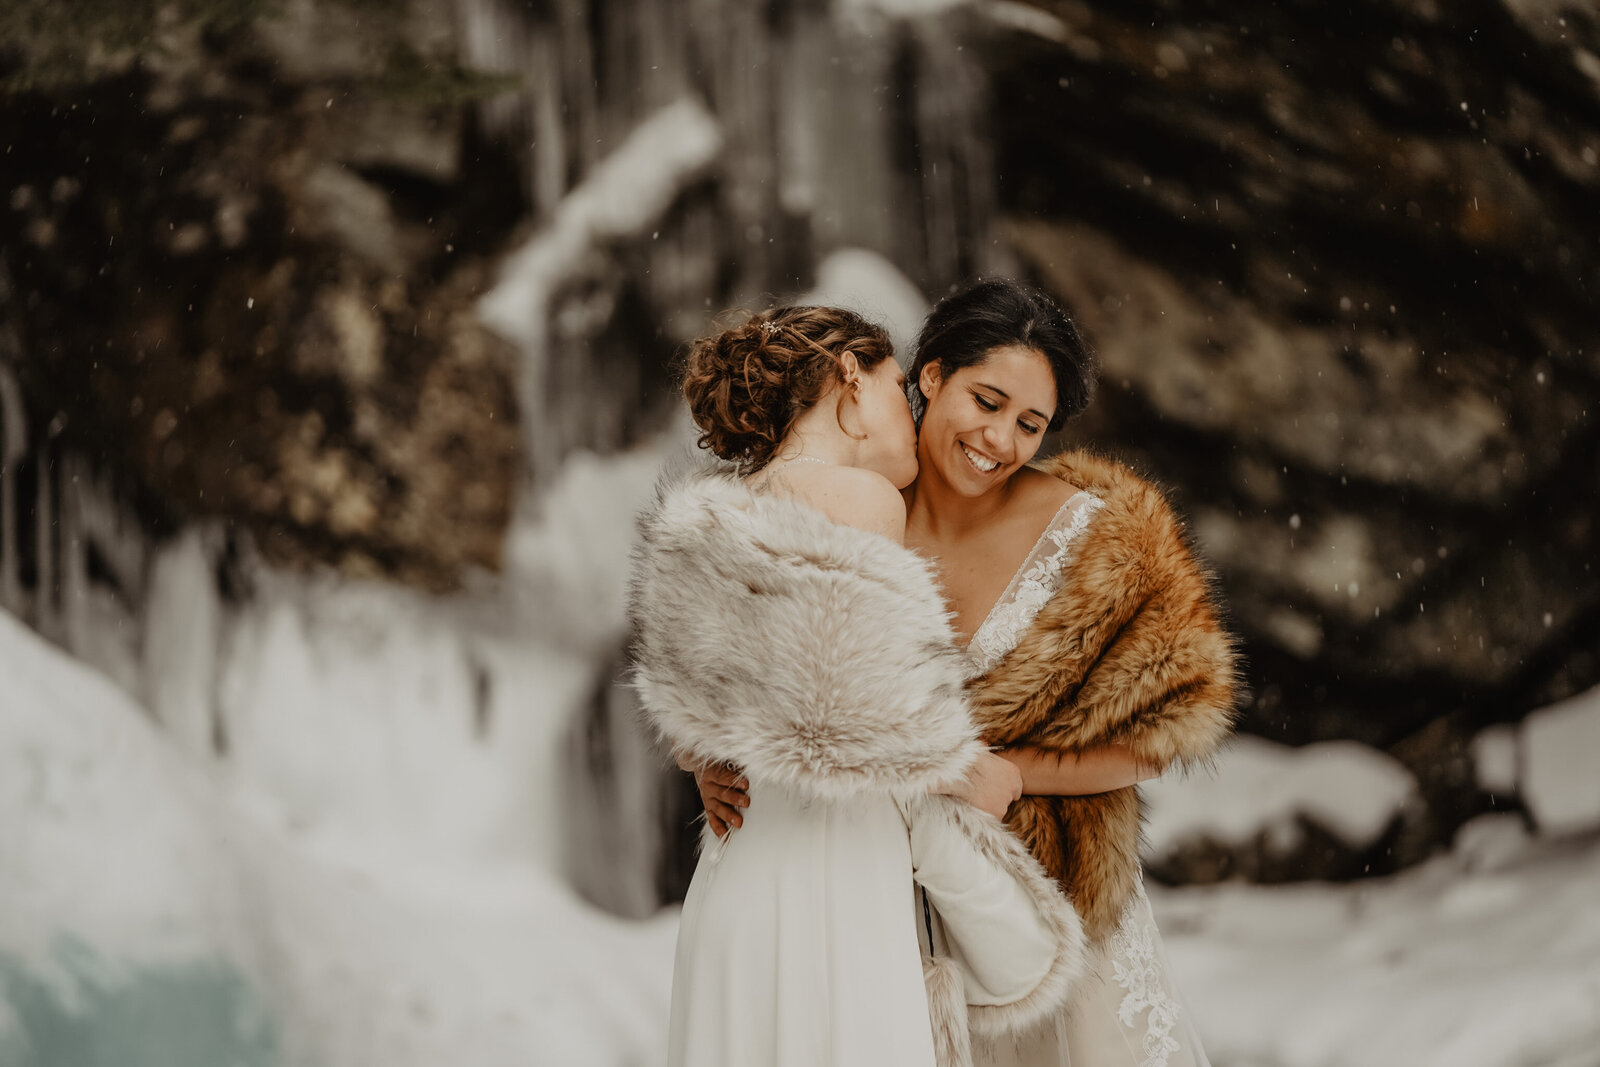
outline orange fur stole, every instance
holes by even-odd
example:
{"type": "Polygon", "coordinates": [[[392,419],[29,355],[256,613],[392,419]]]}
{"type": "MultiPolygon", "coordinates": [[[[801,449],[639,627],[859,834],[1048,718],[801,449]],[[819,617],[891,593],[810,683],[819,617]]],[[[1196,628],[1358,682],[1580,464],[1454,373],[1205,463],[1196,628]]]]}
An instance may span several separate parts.
{"type": "MultiPolygon", "coordinates": [[[[985,740],[996,747],[1026,745],[1066,755],[1108,742],[1126,743],[1138,760],[1164,769],[1175,763],[1187,767],[1210,760],[1231,729],[1237,689],[1234,643],[1219,623],[1210,576],[1188,548],[1180,524],[1160,491],[1119,464],[1080,451],[1053,458],[1043,469],[1075,486],[1096,493],[1105,503],[1079,540],[1062,588],[1040,612],[1015,649],[972,687],[975,715],[985,740]]],[[[1008,824],[1072,899],[1092,940],[1114,930],[1138,879],[1141,816],[1138,789],[1130,787],[1088,797],[1023,796],[1008,816],[1008,824]]]]}

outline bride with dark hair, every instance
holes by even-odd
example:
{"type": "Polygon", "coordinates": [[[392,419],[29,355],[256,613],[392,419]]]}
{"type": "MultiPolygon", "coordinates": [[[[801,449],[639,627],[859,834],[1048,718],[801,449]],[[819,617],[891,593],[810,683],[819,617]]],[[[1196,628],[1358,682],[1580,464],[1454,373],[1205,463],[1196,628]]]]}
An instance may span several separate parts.
{"type": "MultiPolygon", "coordinates": [[[[1069,318],[1044,294],[1004,280],[978,284],[940,301],[921,330],[911,373],[911,396],[919,423],[917,479],[907,492],[906,544],[932,561],[975,677],[969,689],[983,738],[1020,776],[1022,794],[1005,819],[1081,914],[1090,945],[1088,974],[1076,984],[1068,1007],[1025,1032],[977,1042],[974,1062],[992,1067],[1205,1067],[1207,1060],[1174,985],[1142,885],[1137,784],[1174,766],[1202,765],[1213,756],[1231,728],[1236,687],[1233,642],[1219,624],[1210,578],[1187,545],[1180,524],[1160,491],[1119,463],[1077,450],[1035,463],[1043,436],[1083,409],[1092,397],[1094,360],[1069,318]]],[[[699,783],[713,828],[761,815],[762,797],[742,793],[734,775],[714,768],[699,783]]],[[[991,807],[1010,802],[1002,787],[973,790],[973,802],[991,807]]],[[[947,937],[934,915],[922,938],[936,952],[947,937]]]]}
{"type": "Polygon", "coordinates": [[[733,764],[752,804],[739,829],[707,835],[682,913],[675,964],[668,1061],[674,1067],[884,1067],[970,1064],[969,1034],[1006,1041],[1057,1015],[1084,960],[1081,926],[1071,904],[998,818],[1019,793],[1019,772],[980,744],[964,688],[971,675],[929,565],[903,546],[907,512],[900,490],[917,475],[916,436],[902,374],[883,330],[837,308],[792,307],[764,314],[693,346],[684,389],[705,446],[727,465],[667,484],[642,519],[631,592],[637,687],[649,718],[681,764],[702,774],[733,764]]]}

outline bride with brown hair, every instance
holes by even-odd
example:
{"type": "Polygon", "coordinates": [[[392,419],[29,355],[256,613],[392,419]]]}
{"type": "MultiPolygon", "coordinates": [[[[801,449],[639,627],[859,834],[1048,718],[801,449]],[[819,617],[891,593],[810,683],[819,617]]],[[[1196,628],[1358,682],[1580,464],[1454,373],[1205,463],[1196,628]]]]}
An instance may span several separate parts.
{"type": "Polygon", "coordinates": [[[970,673],[928,563],[902,545],[908,512],[900,491],[917,473],[915,432],[900,370],[883,330],[839,308],[793,307],[766,313],[693,346],[684,389],[703,444],[728,464],[666,484],[641,521],[631,591],[637,690],[653,725],[687,769],[737,764],[753,807],[737,831],[707,835],[682,913],[674,971],[668,1064],[700,1067],[959,1067],[970,1062],[969,1033],[1006,1040],[1058,1014],[1083,963],[1082,929],[1071,905],[1026,850],[998,821],[1021,785],[1015,768],[980,745],[964,689],[970,673]],[[938,951],[919,950],[919,929],[940,931],[938,951]]]}
{"type": "MultiPolygon", "coordinates": [[[[1043,435],[1086,407],[1093,389],[1093,360],[1070,320],[1044,294],[1010,282],[990,280],[945,298],[931,313],[919,336],[912,372],[912,398],[919,414],[918,477],[907,493],[906,544],[935,562],[940,584],[976,678],[969,690],[984,738],[1020,777],[1022,798],[1011,807],[1006,822],[1046,868],[1083,918],[1090,945],[1088,974],[1075,987],[1068,1007],[1023,1033],[978,1043],[974,1062],[992,1067],[1205,1067],[1207,1059],[1177,993],[1141,882],[1137,783],[1171,768],[1209,760],[1230,730],[1236,691],[1233,642],[1220,626],[1208,576],[1188,547],[1180,524],[1159,490],[1120,464],[1077,450],[1034,464],[1043,435]]],[[[699,781],[713,830],[761,815],[762,797],[742,793],[734,775],[712,767],[699,781]]],[[[936,916],[924,937],[936,950],[944,940],[936,916]]],[[[976,802],[996,805],[1007,797],[977,792],[976,802]]]]}

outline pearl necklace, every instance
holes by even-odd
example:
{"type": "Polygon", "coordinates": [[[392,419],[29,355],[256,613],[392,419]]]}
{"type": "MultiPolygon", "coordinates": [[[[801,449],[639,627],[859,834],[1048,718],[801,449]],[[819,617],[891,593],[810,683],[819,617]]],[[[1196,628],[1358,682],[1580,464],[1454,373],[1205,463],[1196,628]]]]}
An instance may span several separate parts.
{"type": "Polygon", "coordinates": [[[785,466],[801,462],[809,462],[820,463],[826,465],[835,465],[830,461],[812,456],[800,455],[791,458],[780,460],[774,463],[768,465],[767,470],[771,470],[775,467],[785,466]]]}
{"type": "Polygon", "coordinates": [[[830,461],[810,456],[800,455],[771,463],[764,467],[751,478],[752,488],[763,489],[770,483],[775,471],[795,463],[806,462],[820,463],[824,465],[835,465],[830,461]]]}

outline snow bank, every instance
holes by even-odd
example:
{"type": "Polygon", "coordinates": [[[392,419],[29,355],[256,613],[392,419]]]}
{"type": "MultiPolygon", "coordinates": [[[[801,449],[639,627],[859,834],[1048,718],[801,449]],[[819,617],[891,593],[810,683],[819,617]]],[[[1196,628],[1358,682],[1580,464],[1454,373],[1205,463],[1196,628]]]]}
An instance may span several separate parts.
{"type": "Polygon", "coordinates": [[[1330,831],[1351,848],[1369,847],[1418,795],[1415,779],[1402,764],[1381,752],[1356,742],[1334,741],[1294,748],[1242,734],[1221,754],[1212,775],[1169,775],[1143,787],[1147,805],[1147,857],[1156,860],[1172,855],[1184,842],[1205,839],[1225,847],[1245,847],[1265,836],[1274,849],[1289,851],[1300,841],[1301,817],[1330,831]]]}
{"type": "Polygon", "coordinates": [[[116,946],[120,954],[153,965],[210,956],[240,965],[250,957],[246,902],[237,874],[217,858],[226,848],[226,833],[214,811],[215,789],[183,761],[122,690],[35,635],[11,615],[0,612],[0,676],[5,679],[4,703],[0,705],[0,898],[0,951],[67,998],[72,984],[58,963],[59,940],[64,934],[91,947],[116,946]]]}
{"type": "MultiPolygon", "coordinates": [[[[357,824],[325,819],[317,830],[243,814],[223,780],[201,771],[119,690],[0,614],[0,675],[8,680],[0,721],[0,1062],[10,1067],[213,1067],[217,1064],[391,1067],[651,1064],[661,1062],[675,917],[629,924],[595,913],[532,860],[497,862],[469,851],[457,860],[351,840],[357,824]]],[[[1515,816],[1490,816],[1464,827],[1453,854],[1392,878],[1347,884],[1150,890],[1180,984],[1215,1063],[1238,1067],[1494,1067],[1592,1064],[1600,1032],[1600,840],[1531,840],[1515,816]]],[[[1336,790],[1278,784],[1264,769],[1336,768],[1341,808],[1353,790],[1401,791],[1392,776],[1365,761],[1272,751],[1274,746],[1215,777],[1179,784],[1184,791],[1215,790],[1205,804],[1247,826],[1239,810],[1260,802],[1280,812],[1332,803],[1336,790]]],[[[1388,802],[1354,820],[1346,830],[1368,832],[1388,802]]],[[[298,641],[295,657],[333,654],[313,641],[298,641]]]]}
{"type": "MultiPolygon", "coordinates": [[[[0,724],[0,1056],[7,1067],[213,1067],[220,1062],[259,1067],[280,1063],[359,1067],[427,1067],[458,1060],[491,1067],[545,1063],[603,1066],[660,1062],[675,921],[624,923],[590,910],[536,862],[464,858],[455,863],[353,839],[324,824],[311,834],[278,817],[261,822],[236,804],[225,781],[196,767],[122,691],[0,614],[0,676],[8,679],[0,724]]],[[[287,646],[309,661],[319,650],[295,637],[287,646]]],[[[326,723],[310,723],[312,735],[336,745],[326,723]]],[[[397,690],[420,676],[414,668],[397,678],[397,690]]]]}
{"type": "Polygon", "coordinates": [[[1516,816],[1487,816],[1493,823],[1468,836],[1499,839],[1497,860],[1485,869],[1468,850],[1391,878],[1342,885],[1308,884],[1274,887],[1227,886],[1171,891],[1152,887],[1153,904],[1180,984],[1213,1062],[1241,1067],[1555,1067],[1593,1064],[1600,1037],[1600,854],[1600,843],[1590,840],[1582,848],[1523,840],[1520,850],[1506,847],[1517,838],[1516,816]]]}

